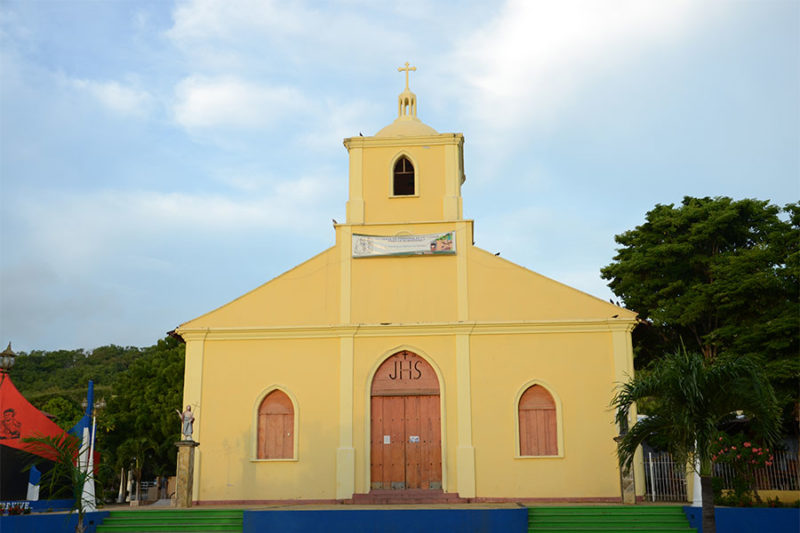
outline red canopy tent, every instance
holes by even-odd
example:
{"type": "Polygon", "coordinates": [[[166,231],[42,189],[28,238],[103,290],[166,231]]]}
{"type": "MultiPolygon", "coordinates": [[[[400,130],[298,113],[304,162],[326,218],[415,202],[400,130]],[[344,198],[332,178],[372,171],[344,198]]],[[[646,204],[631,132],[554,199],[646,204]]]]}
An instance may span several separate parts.
{"type": "MultiPolygon", "coordinates": [[[[23,441],[27,437],[52,437],[78,439],[61,428],[43,413],[24,398],[13,383],[7,371],[0,371],[0,501],[25,500],[28,492],[29,473],[28,468],[31,464],[38,463],[37,456],[51,461],[55,459],[55,454],[49,453],[46,448],[34,447],[23,441]]],[[[39,469],[49,470],[48,463],[37,465],[39,469]]],[[[95,453],[95,472],[99,461],[99,454],[95,453]]],[[[33,483],[39,483],[37,478],[33,483]]]]}
{"type": "Polygon", "coordinates": [[[36,454],[51,460],[55,457],[44,453],[35,453],[22,439],[29,437],[59,437],[67,433],[23,397],[12,382],[8,373],[0,373],[0,445],[36,454]]]}

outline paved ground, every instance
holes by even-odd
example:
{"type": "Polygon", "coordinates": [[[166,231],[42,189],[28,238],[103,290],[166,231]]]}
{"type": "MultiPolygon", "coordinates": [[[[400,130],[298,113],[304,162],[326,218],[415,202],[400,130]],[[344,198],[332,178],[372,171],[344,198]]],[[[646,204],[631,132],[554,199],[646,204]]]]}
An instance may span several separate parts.
{"type": "MultiPolygon", "coordinates": [[[[468,503],[446,504],[387,504],[365,505],[341,504],[307,504],[301,503],[285,504],[222,504],[204,505],[193,507],[195,509],[233,509],[256,510],[370,510],[393,509],[513,509],[521,506],[530,507],[545,506],[549,507],[558,506],[618,506],[620,503],[546,503],[468,503]]],[[[132,507],[127,504],[113,504],[104,506],[101,510],[160,510],[169,509],[169,507],[152,505],[143,505],[139,507],[132,507]]],[[[672,505],[679,506],[690,505],[687,503],[651,502],[640,502],[637,506],[655,505],[659,506],[672,505]]]]}

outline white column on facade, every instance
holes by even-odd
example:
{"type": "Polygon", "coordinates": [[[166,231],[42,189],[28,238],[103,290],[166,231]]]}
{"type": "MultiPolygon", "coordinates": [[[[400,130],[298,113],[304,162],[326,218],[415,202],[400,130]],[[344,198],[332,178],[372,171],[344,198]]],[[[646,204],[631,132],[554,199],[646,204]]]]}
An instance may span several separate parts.
{"type": "Polygon", "coordinates": [[[346,221],[350,224],[364,224],[364,218],[363,179],[363,147],[349,146],[346,141],[344,146],[348,147],[349,153],[349,198],[346,204],[346,221]]]}
{"type": "MultiPolygon", "coordinates": [[[[201,409],[204,353],[205,341],[208,331],[182,334],[186,344],[184,389],[182,411],[187,405],[191,405],[197,421],[193,424],[193,439],[197,442],[202,442],[203,413],[201,409]]],[[[194,499],[200,499],[200,481],[202,477],[201,462],[202,453],[199,447],[195,450],[194,461],[194,471],[192,492],[194,499]]]]}
{"type": "Polygon", "coordinates": [[[475,456],[472,441],[471,381],[470,356],[470,336],[466,333],[458,333],[456,337],[456,362],[457,394],[458,432],[457,464],[457,492],[461,498],[474,498],[476,494],[475,473],[475,456]]]}
{"type": "Polygon", "coordinates": [[[354,339],[352,335],[340,338],[339,387],[339,445],[336,458],[336,499],[351,499],[355,491],[355,453],[353,445],[353,397],[354,339]]]}
{"type": "MultiPolygon", "coordinates": [[[[340,337],[339,372],[339,444],[336,457],[336,499],[347,499],[352,498],[355,488],[355,453],[353,445],[353,429],[354,387],[353,383],[354,361],[354,338],[352,334],[340,337]]],[[[351,295],[352,229],[349,225],[336,228],[340,231],[339,238],[340,262],[341,273],[340,280],[340,313],[339,320],[341,324],[346,325],[351,322],[351,295]]]]}
{"type": "Polygon", "coordinates": [[[445,192],[443,200],[443,219],[448,220],[457,220],[461,218],[461,208],[460,185],[461,174],[460,163],[459,144],[453,143],[445,146],[444,176],[445,178],[445,192]]]}
{"type": "Polygon", "coordinates": [[[339,243],[338,243],[340,255],[340,303],[339,322],[342,324],[349,324],[351,320],[351,294],[352,296],[351,283],[352,253],[352,226],[340,226],[336,228],[339,233],[339,243]]]}
{"type": "MultiPolygon", "coordinates": [[[[457,453],[457,491],[462,498],[471,498],[476,496],[475,470],[475,456],[472,441],[471,377],[470,344],[470,334],[465,332],[456,334],[456,369],[458,440],[457,453]]],[[[459,323],[469,320],[468,279],[467,275],[468,261],[468,255],[471,245],[466,222],[458,222],[457,227],[457,316],[459,323]]]]}
{"type": "MultiPolygon", "coordinates": [[[[611,333],[614,367],[614,377],[616,384],[621,384],[632,378],[634,374],[631,332],[636,323],[629,322],[616,325],[611,333]]],[[[645,483],[643,454],[640,446],[635,453],[633,462],[635,490],[638,497],[645,493],[645,483]]],[[[637,422],[637,412],[635,404],[630,411],[628,422],[630,428],[637,422]]]]}

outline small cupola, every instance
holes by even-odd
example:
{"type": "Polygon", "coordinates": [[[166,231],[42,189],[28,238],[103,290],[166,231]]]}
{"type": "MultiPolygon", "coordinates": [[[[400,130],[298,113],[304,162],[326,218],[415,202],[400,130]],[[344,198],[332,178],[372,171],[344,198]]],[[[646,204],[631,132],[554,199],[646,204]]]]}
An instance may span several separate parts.
{"type": "Polygon", "coordinates": [[[406,77],[406,82],[405,89],[400,94],[398,98],[398,117],[393,123],[385,127],[376,133],[375,137],[414,136],[435,135],[439,134],[436,130],[421,122],[417,117],[417,96],[409,89],[409,72],[416,71],[416,67],[410,67],[407,61],[404,67],[399,67],[398,71],[402,72],[405,71],[406,77]]]}

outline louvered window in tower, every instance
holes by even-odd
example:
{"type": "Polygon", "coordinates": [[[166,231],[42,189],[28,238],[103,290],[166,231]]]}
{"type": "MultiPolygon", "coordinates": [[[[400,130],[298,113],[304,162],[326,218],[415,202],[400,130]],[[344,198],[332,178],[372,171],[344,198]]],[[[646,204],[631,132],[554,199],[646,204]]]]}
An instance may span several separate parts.
{"type": "Polygon", "coordinates": [[[393,179],[393,196],[410,196],[415,195],[415,170],[410,160],[403,156],[398,159],[394,166],[393,179]]]}

